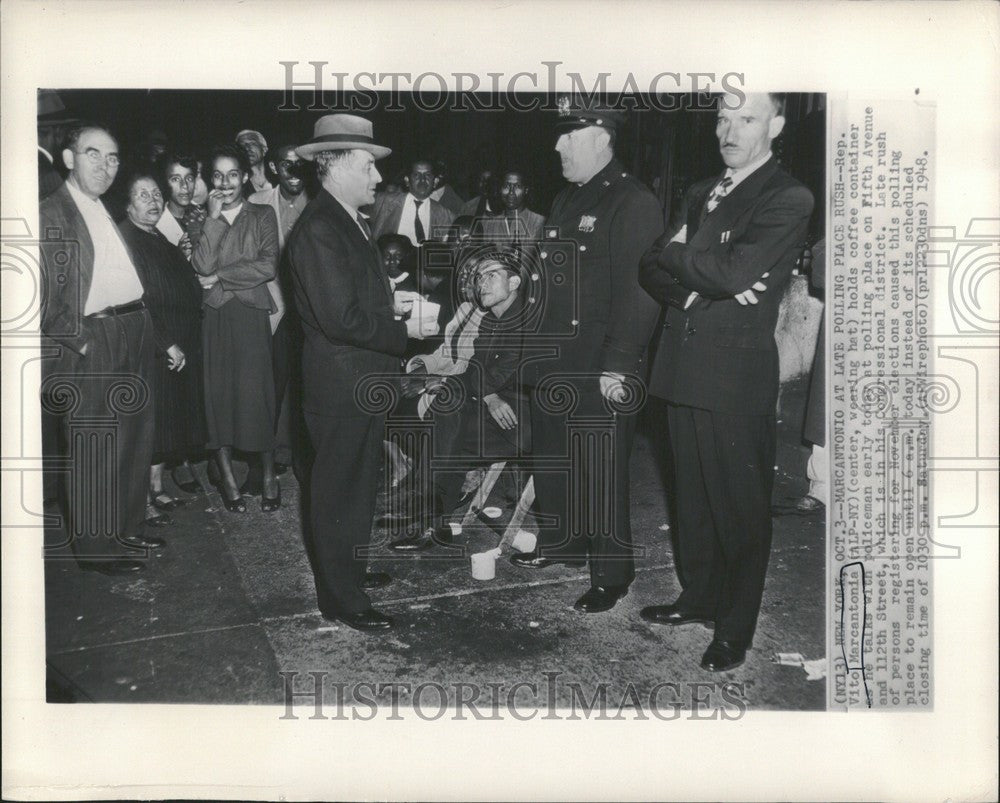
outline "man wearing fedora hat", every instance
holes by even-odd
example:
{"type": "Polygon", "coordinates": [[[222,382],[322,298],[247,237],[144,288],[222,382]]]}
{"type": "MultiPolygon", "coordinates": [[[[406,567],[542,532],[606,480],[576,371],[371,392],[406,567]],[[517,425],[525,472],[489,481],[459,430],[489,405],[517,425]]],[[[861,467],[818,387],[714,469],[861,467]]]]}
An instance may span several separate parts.
{"type": "Polygon", "coordinates": [[[659,314],[659,306],[642,291],[637,277],[640,258],[662,232],[662,213],[656,197],[614,159],[613,146],[623,120],[618,111],[562,98],[556,128],[556,147],[568,185],[554,200],[539,248],[542,306],[542,332],[556,348],[527,364],[525,382],[532,385],[531,414],[537,507],[553,525],[541,527],[535,552],[514,554],[514,565],[538,570],[558,563],[579,564],[589,560],[591,587],[576,603],[576,609],[589,614],[608,611],[626,592],[635,575],[630,526],[628,464],[636,414],[641,403],[640,387],[646,349],[659,314]],[[567,293],[567,275],[574,284],[567,293]]]}
{"type": "Polygon", "coordinates": [[[303,211],[287,244],[297,310],[303,329],[303,410],[315,454],[310,480],[310,517],[314,572],[319,608],[323,615],[366,633],[389,630],[393,619],[373,609],[366,590],[390,583],[388,574],[367,572],[363,552],[369,546],[384,432],[384,414],[364,408],[355,396],[359,383],[371,374],[397,374],[409,337],[420,338],[437,333],[437,327],[416,319],[398,320],[406,311],[394,305],[392,290],[366,218],[357,210],[373,202],[375,188],[381,178],[374,161],[390,154],[390,149],[374,143],[371,122],[351,114],[326,115],[315,123],[313,139],[295,150],[302,159],[315,162],[321,189],[303,211]]]}

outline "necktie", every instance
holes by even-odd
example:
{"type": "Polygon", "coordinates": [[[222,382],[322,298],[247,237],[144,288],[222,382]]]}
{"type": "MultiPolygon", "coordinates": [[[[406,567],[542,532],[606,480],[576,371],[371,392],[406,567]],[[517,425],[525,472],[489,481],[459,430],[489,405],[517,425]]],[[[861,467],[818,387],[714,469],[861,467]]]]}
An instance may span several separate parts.
{"type": "Polygon", "coordinates": [[[414,226],[415,234],[418,244],[424,243],[426,239],[426,235],[420,216],[420,208],[423,202],[422,200],[415,200],[415,204],[416,210],[415,215],[414,226]]]}
{"type": "Polygon", "coordinates": [[[363,232],[366,238],[370,241],[371,239],[371,231],[369,225],[359,211],[356,217],[357,221],[363,232]]]}
{"type": "Polygon", "coordinates": [[[733,183],[732,177],[727,176],[720,181],[713,189],[708,198],[706,204],[706,214],[711,213],[718,206],[722,199],[727,195],[729,190],[733,183]]]}

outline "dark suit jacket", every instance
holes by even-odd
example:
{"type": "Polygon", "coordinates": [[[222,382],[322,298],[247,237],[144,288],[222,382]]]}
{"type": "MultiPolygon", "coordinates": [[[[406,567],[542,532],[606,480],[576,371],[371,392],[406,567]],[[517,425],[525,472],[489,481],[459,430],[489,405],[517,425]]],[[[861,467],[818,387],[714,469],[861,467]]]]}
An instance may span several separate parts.
{"type": "Polygon", "coordinates": [[[47,197],[60,187],[64,180],[62,176],[53,164],[40,149],[38,152],[38,174],[39,196],[40,201],[47,197]]]}
{"type": "MultiPolygon", "coordinates": [[[[41,328],[43,333],[50,340],[80,354],[89,338],[84,321],[84,309],[91,285],[94,267],[94,246],[85,222],[64,182],[59,188],[41,202],[39,209],[41,236],[40,246],[43,295],[41,310],[41,328]]],[[[126,252],[131,253],[125,243],[126,252]]]]}
{"type": "Polygon", "coordinates": [[[399,358],[407,348],[406,324],[393,320],[391,288],[373,239],[369,242],[343,206],[326,189],[321,189],[299,217],[286,245],[293,283],[295,301],[303,332],[303,410],[329,416],[369,416],[355,402],[355,386],[369,374],[399,374],[399,358]]]}
{"type": "MultiPolygon", "coordinates": [[[[406,193],[381,193],[376,198],[372,208],[372,225],[373,239],[377,240],[382,234],[398,232],[403,205],[406,197],[406,193]]],[[[455,217],[453,213],[438,202],[429,198],[424,202],[430,204],[430,214],[431,228],[425,232],[427,239],[437,239],[436,234],[440,229],[451,224],[455,217]]]]}
{"type": "Polygon", "coordinates": [[[781,300],[805,238],[814,200],[809,190],[782,170],[772,158],[733,189],[702,222],[704,203],[719,177],[696,184],[689,191],[675,226],[655,243],[642,260],[639,280],[652,297],[668,306],[664,328],[650,382],[650,392],[675,403],[728,414],[772,415],[777,401],[779,368],[774,332],[781,300]],[[751,287],[767,271],[766,291],[757,294],[758,304],[742,306],[733,296],[751,287]],[[668,242],[682,223],[687,225],[687,244],[668,242]],[[683,308],[692,290],[701,295],[687,311],[683,308]]]}
{"type": "Polygon", "coordinates": [[[641,375],[644,369],[644,355],[661,311],[638,284],[638,262],[662,231],[662,212],[656,197],[635,178],[627,174],[617,160],[613,160],[583,187],[569,186],[556,197],[545,225],[545,237],[539,245],[544,279],[543,298],[544,308],[541,329],[559,349],[558,357],[533,362],[526,368],[526,380],[536,383],[550,373],[583,373],[596,376],[605,371],[641,375]]]}

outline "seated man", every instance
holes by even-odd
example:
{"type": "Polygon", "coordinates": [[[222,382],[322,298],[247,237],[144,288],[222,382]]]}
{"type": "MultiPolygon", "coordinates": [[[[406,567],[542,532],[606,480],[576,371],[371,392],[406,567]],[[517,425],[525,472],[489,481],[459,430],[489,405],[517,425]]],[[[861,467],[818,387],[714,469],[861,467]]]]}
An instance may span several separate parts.
{"type": "Polygon", "coordinates": [[[516,380],[521,356],[522,302],[520,295],[523,279],[517,251],[496,249],[482,254],[475,272],[475,300],[463,302],[447,326],[444,341],[432,354],[414,357],[407,363],[406,394],[417,397],[416,407],[419,418],[434,420],[430,478],[420,478],[430,496],[416,522],[409,527],[405,536],[389,545],[396,551],[419,551],[450,539],[450,530],[441,517],[450,514],[459,502],[466,470],[482,464],[515,457],[527,450],[529,437],[527,416],[522,414],[523,398],[516,380]]]}

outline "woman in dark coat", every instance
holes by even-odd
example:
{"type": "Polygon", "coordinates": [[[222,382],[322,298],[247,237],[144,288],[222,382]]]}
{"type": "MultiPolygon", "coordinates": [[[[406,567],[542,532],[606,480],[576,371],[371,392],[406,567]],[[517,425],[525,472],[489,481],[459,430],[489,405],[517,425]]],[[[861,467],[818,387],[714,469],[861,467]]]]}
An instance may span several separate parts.
{"type": "Polygon", "coordinates": [[[203,347],[208,448],[216,450],[220,479],[219,485],[226,508],[234,513],[247,510],[232,472],[231,449],[259,454],[263,471],[262,511],[269,512],[280,508],[280,491],[274,464],[275,401],[269,316],[276,309],[266,283],[275,277],[279,249],[276,213],[270,206],[251,204],[243,196],[243,187],[249,170],[243,150],[233,146],[217,147],[210,160],[212,190],[207,198],[207,215],[199,242],[192,255],[192,264],[200,276],[204,294],[203,347]]]}
{"type": "Polygon", "coordinates": [[[153,505],[162,510],[176,506],[176,501],[163,493],[162,478],[164,464],[181,462],[202,449],[206,441],[201,350],[201,289],[196,275],[180,250],[169,242],[155,226],[163,210],[163,198],[156,181],[149,175],[137,174],[129,180],[126,189],[128,195],[127,218],[119,226],[121,233],[132,254],[144,286],[144,299],[153,321],[156,350],[155,370],[152,379],[152,391],[155,407],[154,453],[150,481],[150,495],[153,505]]]}

